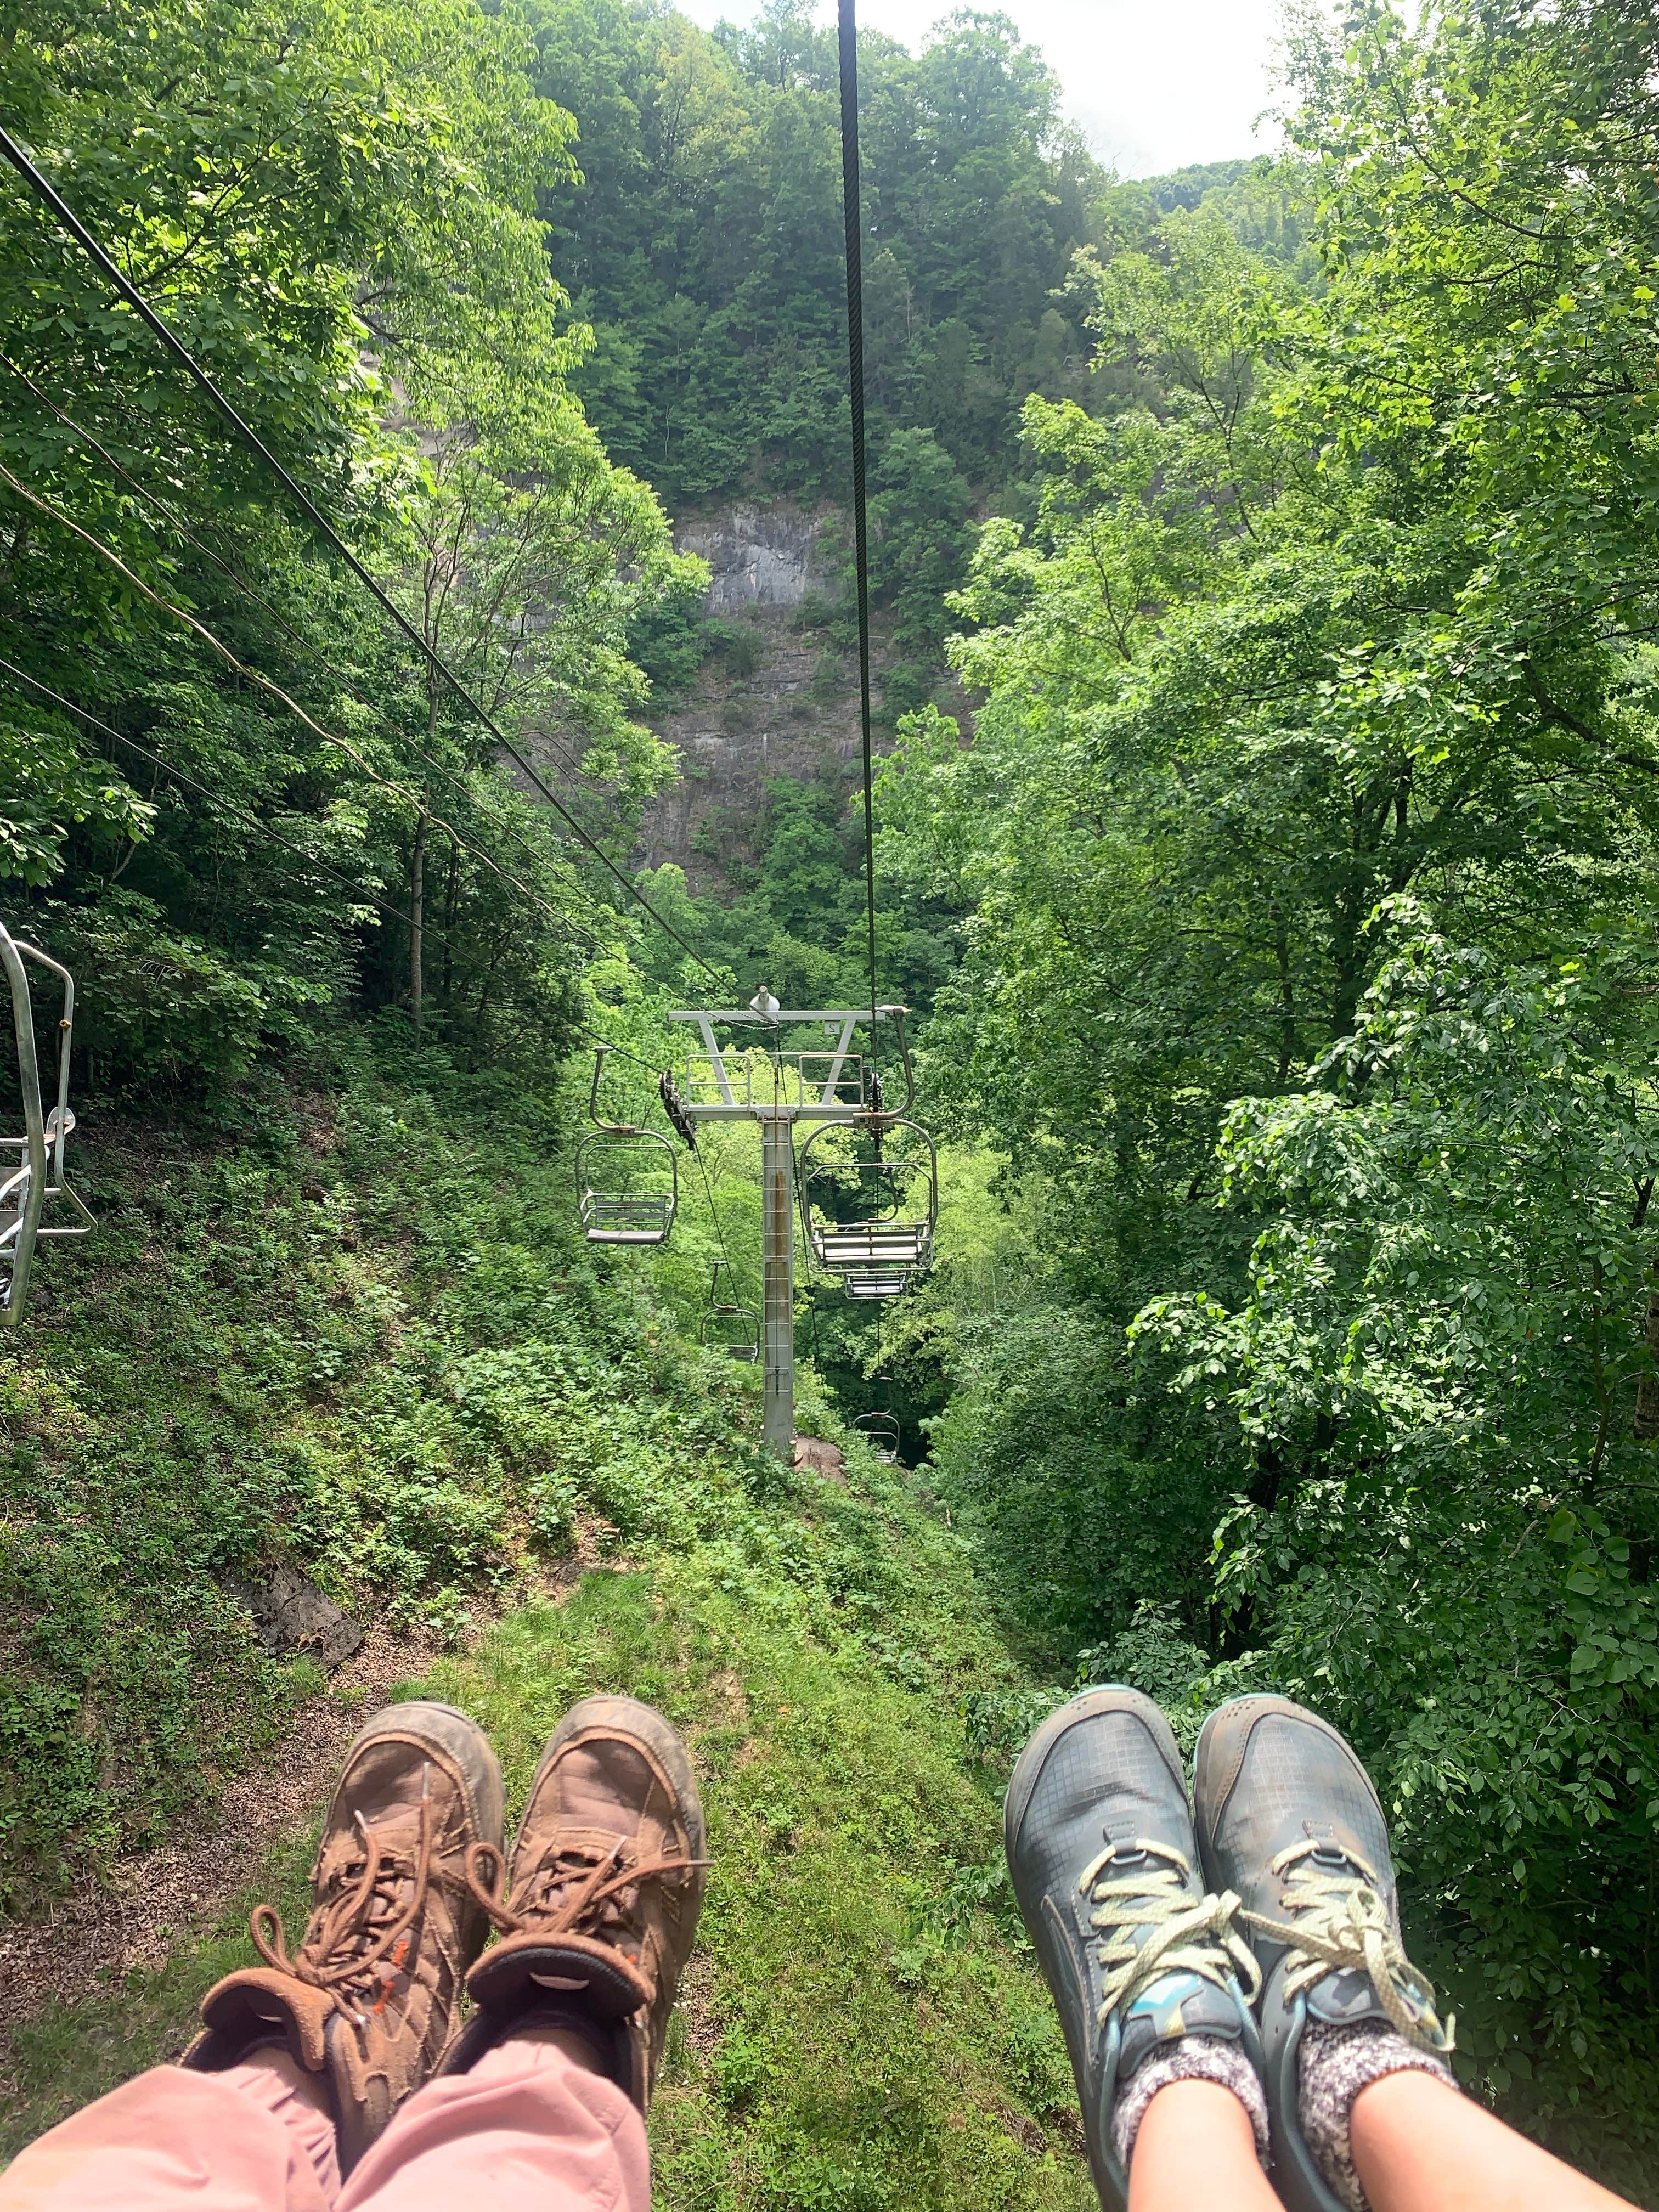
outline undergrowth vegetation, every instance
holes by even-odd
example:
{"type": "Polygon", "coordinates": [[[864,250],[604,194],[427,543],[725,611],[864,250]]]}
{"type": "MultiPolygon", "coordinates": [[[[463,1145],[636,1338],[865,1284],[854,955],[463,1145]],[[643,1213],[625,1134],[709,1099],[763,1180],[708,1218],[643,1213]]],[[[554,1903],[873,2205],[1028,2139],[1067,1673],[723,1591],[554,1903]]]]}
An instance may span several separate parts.
{"type": "MultiPolygon", "coordinates": [[[[1090,2200],[1063,2043],[1030,1964],[1001,1869],[996,1785],[1006,1750],[964,1726],[963,1711],[1033,1694],[980,1599],[965,1544],[919,1503],[912,1479],[849,1437],[842,1476],[788,1470],[757,1449],[754,1373],[688,1340],[637,1261],[593,1264],[575,1237],[562,1123],[447,1067],[390,1050],[284,1071],[188,1134],[131,1124],[99,1143],[88,1180],[106,1218],[96,1254],[53,1253],[33,1321],[9,1364],[5,1589],[14,1644],[3,1679],[9,1902],[15,1906],[210,1811],[214,1784],[256,1758],[302,1697],[326,1694],[313,1666],[262,1656],[246,1607],[226,1585],[292,1559],[347,1607],[425,1629],[455,1650],[418,1687],[461,1704],[488,1727],[520,1793],[562,1710],[599,1686],[652,1698],[687,1732],[703,1778],[714,1862],[701,1952],[672,2036],[668,2083],[653,2114],[659,2189],[671,2206],[1076,2212],[1090,2200]],[[567,1593],[571,1558],[592,1565],[567,1593]]],[[[17,2030],[9,2057],[19,2085],[6,2148],[185,2039],[199,1992],[240,1954],[235,1916],[182,1938],[171,1961],[17,2030]]],[[[303,1852],[273,1837],[270,1879],[293,1917],[303,1917],[303,1852]]],[[[835,1426],[807,1380],[802,1426],[835,1426]]]]}
{"type": "Polygon", "coordinates": [[[148,1843],[270,1738],[294,1692],[291,1670],[263,1657],[231,1581],[260,1582],[276,1559],[294,1560],[346,1609],[453,1640],[584,1533],[595,1544],[691,1537],[727,1516],[753,1451],[731,1437],[745,1379],[674,1342],[624,1270],[607,1281],[581,1256],[557,1118],[428,1054],[419,1084],[388,1082],[366,1050],[340,1065],[275,1069],[185,1131],[159,1121],[100,1125],[83,1180],[101,1224],[95,1243],[54,1249],[30,1320],[4,1364],[6,1524],[0,1545],[8,1663],[0,1673],[0,1798],[9,1902],[86,1862],[148,1843]]]}

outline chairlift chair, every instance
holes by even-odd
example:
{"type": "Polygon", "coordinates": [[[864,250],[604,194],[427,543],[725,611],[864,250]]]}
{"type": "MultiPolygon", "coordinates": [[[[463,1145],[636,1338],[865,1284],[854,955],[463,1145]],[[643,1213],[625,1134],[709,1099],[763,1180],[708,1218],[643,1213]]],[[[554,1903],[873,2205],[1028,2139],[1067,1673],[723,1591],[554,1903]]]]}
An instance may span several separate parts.
{"type": "Polygon", "coordinates": [[[724,1261],[715,1262],[710,1289],[710,1304],[700,1323],[700,1341],[708,1349],[723,1349],[731,1358],[745,1363],[757,1363],[762,1356],[762,1331],[759,1314],[751,1307],[738,1301],[720,1301],[718,1296],[720,1273],[731,1272],[724,1261]]]}
{"type": "Polygon", "coordinates": [[[851,1425],[864,1433],[878,1451],[893,1457],[897,1456],[902,1441],[901,1427],[896,1415],[886,1410],[873,1410],[854,1416],[851,1425]]]}
{"type": "Polygon", "coordinates": [[[10,994],[24,1127],[23,1134],[0,1137],[0,1146],[21,1155],[18,1170],[0,1180],[0,1317],[15,1328],[26,1307],[35,1246],[39,1238],[84,1237],[96,1226],[95,1220],[66,1179],[64,1146],[76,1122],[67,1100],[76,988],[70,973],[40,949],[15,938],[0,924],[0,966],[3,966],[10,994]],[[44,1107],[34,1030],[33,1005],[26,960],[35,963],[62,981],[64,996],[58,1026],[56,1102],[48,1111],[44,1107]],[[80,1220],[47,1223],[42,1218],[48,1206],[66,1200],[80,1220]]]}
{"type": "Polygon", "coordinates": [[[678,1212],[678,1160],[672,1139],[635,1125],[611,1123],[602,1119],[599,1107],[599,1089],[607,1045],[597,1047],[588,1111],[595,1127],[579,1144],[574,1165],[580,1219],[587,1243],[609,1246],[654,1247],[667,1242],[678,1212]]]}
{"type": "Polygon", "coordinates": [[[909,1286],[909,1272],[904,1268],[888,1266],[848,1267],[840,1270],[845,1292],[849,1298],[861,1300],[884,1299],[903,1295],[909,1286]]]}
{"type": "Polygon", "coordinates": [[[916,1090],[901,1006],[875,1009],[891,1021],[896,1033],[907,1093],[900,1109],[887,1110],[878,1073],[872,1071],[866,1109],[853,1121],[823,1124],[801,1148],[798,1166],[800,1201],[809,1245],[819,1265],[842,1275],[849,1297],[879,1298],[900,1295],[908,1288],[909,1275],[931,1261],[938,1207],[937,1150],[927,1128],[908,1117],[916,1090]],[[872,1137],[876,1157],[861,1157],[872,1137]]]}
{"type": "Polygon", "coordinates": [[[855,1124],[827,1124],[814,1133],[801,1150],[799,1166],[801,1199],[811,1249],[820,1267],[844,1274],[849,1296],[896,1296],[906,1287],[908,1276],[931,1261],[938,1206],[938,1161],[933,1139],[921,1125],[900,1116],[872,1115],[855,1124]],[[857,1138],[874,1133],[878,1157],[872,1160],[858,1158],[857,1138]]]}

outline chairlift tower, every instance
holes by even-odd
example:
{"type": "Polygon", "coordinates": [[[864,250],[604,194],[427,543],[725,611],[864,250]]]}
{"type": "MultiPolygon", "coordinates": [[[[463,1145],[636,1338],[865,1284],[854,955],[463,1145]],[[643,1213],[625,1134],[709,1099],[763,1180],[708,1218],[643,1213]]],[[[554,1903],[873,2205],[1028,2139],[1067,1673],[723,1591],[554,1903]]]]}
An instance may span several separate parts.
{"type": "Polygon", "coordinates": [[[857,1009],[785,1009],[763,988],[748,1008],[676,1011],[669,1018],[696,1027],[701,1042],[690,1051],[684,1088],[678,1088],[673,1108],[688,1121],[758,1122],[763,1139],[763,1440],[768,1449],[788,1458],[793,1450],[793,1352],[794,1126],[864,1127],[879,1133],[904,1118],[884,1109],[872,1066],[852,1050],[855,1030],[878,1017],[894,1022],[906,1079],[906,1110],[915,1094],[903,1024],[905,1009],[893,1005],[857,1009]],[[784,1033],[816,1024],[826,1036],[822,1048],[783,1046],[784,1033]],[[743,1042],[721,1042],[717,1029],[744,1032],[743,1042]],[[766,1048],[763,1062],[752,1048],[755,1042],[766,1048]]]}

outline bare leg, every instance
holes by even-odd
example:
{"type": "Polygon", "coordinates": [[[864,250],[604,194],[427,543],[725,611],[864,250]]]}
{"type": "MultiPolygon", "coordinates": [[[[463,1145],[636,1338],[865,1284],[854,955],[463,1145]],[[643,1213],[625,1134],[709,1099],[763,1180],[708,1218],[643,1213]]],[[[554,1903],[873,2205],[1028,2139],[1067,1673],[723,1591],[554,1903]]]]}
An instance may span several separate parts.
{"type": "Polygon", "coordinates": [[[1174,2081],[1156,2094],[1139,2125],[1129,2170],[1129,2212],[1283,2212],[1257,2159],[1251,2122],[1242,2103],[1230,2090],[1212,2081],[1189,2079],[1174,2081]]]}
{"type": "Polygon", "coordinates": [[[1389,2075],[1363,2089],[1353,2104],[1350,2139],[1354,2165],[1374,2212],[1632,2212],[1628,2204],[1508,2127],[1485,2109],[1431,2075],[1414,2071],[1389,2075]]]}
{"type": "Polygon", "coordinates": [[[551,2045],[584,2069],[594,2072],[602,2071],[596,2046],[588,2039],[572,2031],[544,2025],[521,2027],[511,2039],[504,2038],[503,2042],[551,2045]]]}

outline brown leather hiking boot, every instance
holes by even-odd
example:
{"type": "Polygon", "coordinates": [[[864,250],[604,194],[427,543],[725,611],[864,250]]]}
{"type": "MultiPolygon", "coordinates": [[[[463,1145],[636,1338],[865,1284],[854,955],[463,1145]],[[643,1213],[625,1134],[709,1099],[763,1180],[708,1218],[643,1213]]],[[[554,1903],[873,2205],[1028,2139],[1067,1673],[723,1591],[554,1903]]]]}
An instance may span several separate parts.
{"type": "Polygon", "coordinates": [[[603,2068],[643,2112],[649,2100],[681,1972],[692,1947],[706,1880],[703,1813],[684,1742],[659,1712],[629,1698],[597,1695],[576,1705],[547,1744],[508,1862],[487,1842],[473,1846],[468,1867],[475,1897],[504,1935],[474,1966],[466,1985],[477,2009],[443,2062],[445,2074],[466,2071],[483,2051],[530,2024],[566,2027],[590,2043],[603,2068]]]}
{"type": "Polygon", "coordinates": [[[465,1880],[468,1852],[479,1844],[498,1850],[503,1831],[503,1790],[499,1765],[482,1730],[459,1711],[438,1703],[411,1702],[385,1708],[367,1723],[349,1750],[312,1870],[313,1908],[299,1951],[290,1959],[280,1916],[272,1905],[256,1907],[249,1926],[264,1965],[230,1974],[209,1992],[201,2007],[204,2027],[180,2063],[197,2070],[221,2071],[267,2045],[283,2045],[297,2063],[326,2080],[332,2100],[342,2173],[349,2173],[404,2100],[428,2078],[449,2038],[462,1978],[489,1932],[484,1914],[465,1880]]]}

